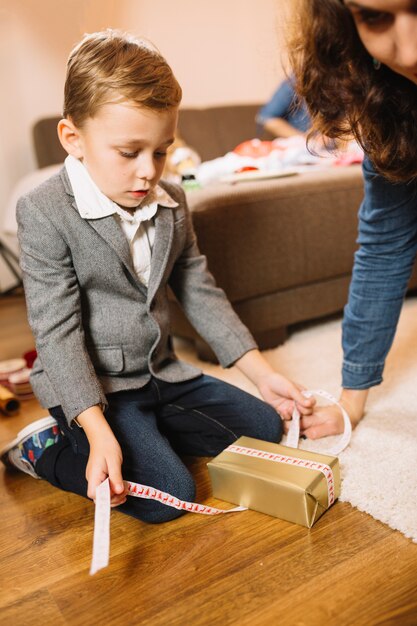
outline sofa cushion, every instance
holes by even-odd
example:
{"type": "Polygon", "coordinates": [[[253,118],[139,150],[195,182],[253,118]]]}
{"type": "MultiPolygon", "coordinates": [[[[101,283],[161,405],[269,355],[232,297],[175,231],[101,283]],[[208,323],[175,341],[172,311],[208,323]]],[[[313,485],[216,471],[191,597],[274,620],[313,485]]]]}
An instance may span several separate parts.
{"type": "Polygon", "coordinates": [[[331,168],[319,171],[314,171],[291,177],[234,184],[217,184],[187,194],[201,251],[207,255],[210,269],[233,303],[316,282],[350,274],[356,245],[357,227],[356,214],[363,196],[363,185],[360,165],[349,168],[331,168]]]}
{"type": "Polygon", "coordinates": [[[222,156],[231,151],[241,142],[262,135],[263,131],[257,127],[255,118],[260,105],[253,104],[251,105],[237,105],[215,106],[209,108],[181,109],[179,116],[179,133],[186,143],[197,151],[203,161],[210,160],[222,156]]]}

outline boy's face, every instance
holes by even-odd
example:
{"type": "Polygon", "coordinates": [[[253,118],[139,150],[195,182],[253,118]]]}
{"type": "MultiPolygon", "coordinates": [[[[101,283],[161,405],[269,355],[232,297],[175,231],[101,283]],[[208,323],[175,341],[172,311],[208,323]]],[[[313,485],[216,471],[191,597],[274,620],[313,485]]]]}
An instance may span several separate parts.
{"type": "Polygon", "coordinates": [[[122,207],[132,209],[138,206],[160,179],[165,164],[167,148],[173,143],[177,124],[178,112],[176,108],[161,112],[139,107],[131,103],[110,103],[102,106],[94,117],[89,117],[81,129],[75,128],[76,139],[72,142],[73,149],[70,153],[83,162],[94,182],[105,195],[122,207]]]}

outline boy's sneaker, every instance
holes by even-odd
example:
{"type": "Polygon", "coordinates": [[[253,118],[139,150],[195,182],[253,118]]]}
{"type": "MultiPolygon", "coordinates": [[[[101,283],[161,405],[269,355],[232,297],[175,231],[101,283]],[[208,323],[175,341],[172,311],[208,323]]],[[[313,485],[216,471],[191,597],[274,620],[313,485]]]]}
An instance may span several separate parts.
{"type": "Polygon", "coordinates": [[[35,478],[40,478],[36,472],[36,463],[43,453],[45,449],[61,440],[63,436],[60,431],[56,420],[50,416],[40,419],[30,424],[20,431],[15,439],[0,451],[0,459],[8,468],[16,468],[30,475],[35,478]]]}

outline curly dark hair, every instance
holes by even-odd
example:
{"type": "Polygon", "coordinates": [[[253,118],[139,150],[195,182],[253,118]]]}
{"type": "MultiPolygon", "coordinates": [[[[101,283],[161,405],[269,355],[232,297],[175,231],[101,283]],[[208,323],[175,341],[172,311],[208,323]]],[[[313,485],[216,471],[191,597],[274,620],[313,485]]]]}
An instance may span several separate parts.
{"type": "Polygon", "coordinates": [[[291,22],[289,37],[289,53],[299,95],[305,99],[313,120],[313,127],[310,137],[319,132],[333,139],[342,139],[353,135],[369,157],[377,170],[391,181],[409,181],[417,176],[417,88],[412,82],[383,65],[377,71],[371,57],[361,42],[351,13],[344,5],[342,0],[298,0],[291,22]]]}

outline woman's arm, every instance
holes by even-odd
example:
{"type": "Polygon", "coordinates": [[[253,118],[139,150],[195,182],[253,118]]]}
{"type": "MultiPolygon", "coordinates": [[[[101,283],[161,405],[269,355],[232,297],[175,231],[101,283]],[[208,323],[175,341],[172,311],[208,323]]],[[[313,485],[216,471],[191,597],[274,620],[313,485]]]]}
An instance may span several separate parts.
{"type": "Polygon", "coordinates": [[[399,184],[391,183],[375,172],[369,160],[365,159],[363,167],[365,186],[365,196],[359,212],[359,249],[356,253],[349,294],[343,322],[343,387],[347,389],[367,389],[381,383],[385,360],[393,341],[400,313],[417,252],[417,183],[399,184]]]}
{"type": "Polygon", "coordinates": [[[266,119],[263,125],[266,130],[277,137],[281,137],[285,138],[293,136],[305,135],[301,131],[296,128],[283,118],[274,117],[276,118],[272,118],[266,119]]]}
{"type": "MultiPolygon", "coordinates": [[[[365,186],[365,197],[359,212],[359,249],[356,253],[348,300],[343,321],[343,389],[340,400],[350,417],[354,427],[364,415],[369,389],[382,382],[385,360],[393,341],[400,313],[417,252],[417,183],[393,184],[375,172],[369,160],[365,159],[363,167],[365,186]]],[[[344,428],[340,411],[335,407],[316,408],[314,419],[306,417],[301,424],[304,434],[313,439],[326,435],[337,434],[344,428]]]]}

